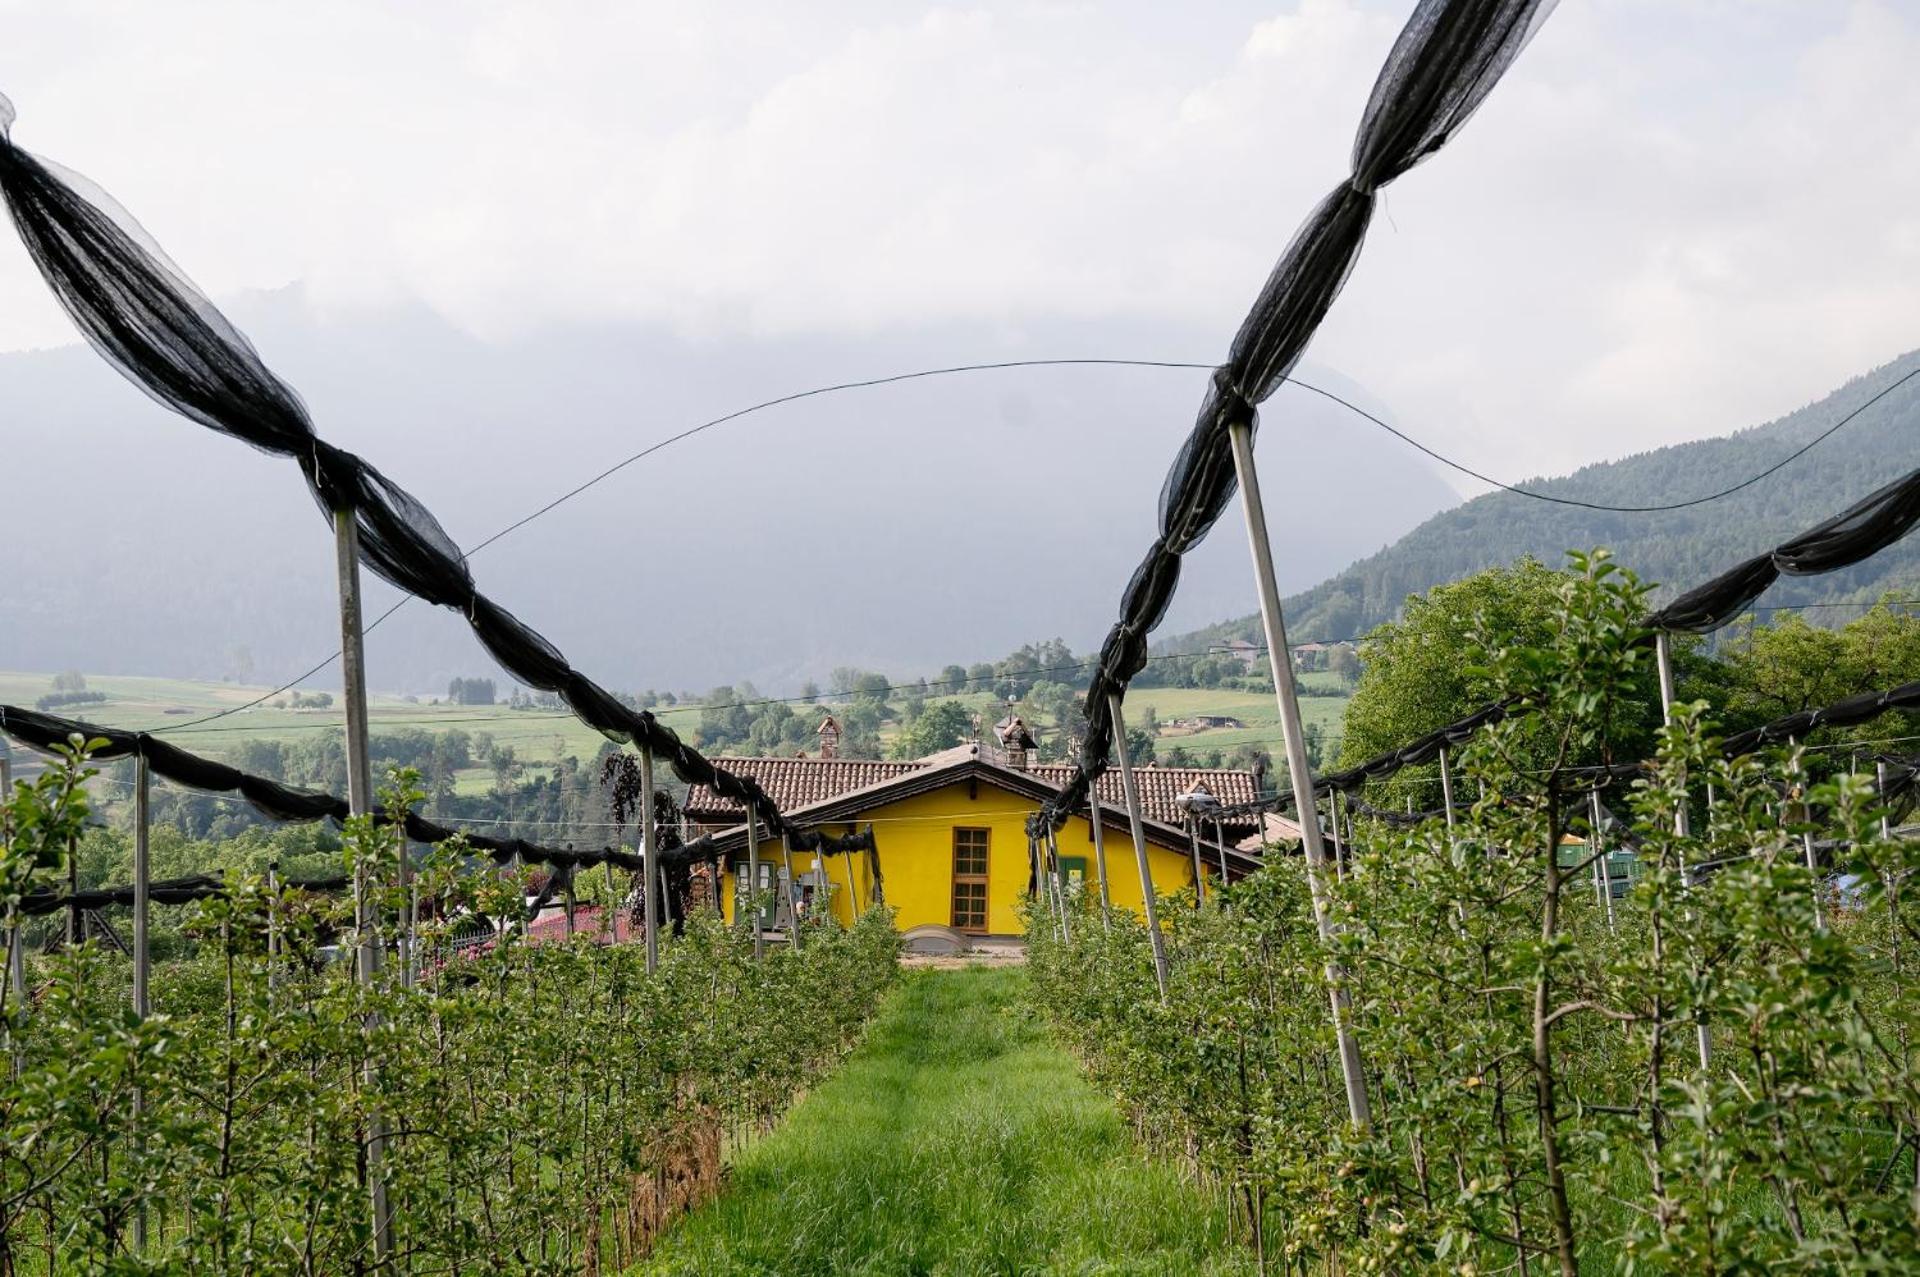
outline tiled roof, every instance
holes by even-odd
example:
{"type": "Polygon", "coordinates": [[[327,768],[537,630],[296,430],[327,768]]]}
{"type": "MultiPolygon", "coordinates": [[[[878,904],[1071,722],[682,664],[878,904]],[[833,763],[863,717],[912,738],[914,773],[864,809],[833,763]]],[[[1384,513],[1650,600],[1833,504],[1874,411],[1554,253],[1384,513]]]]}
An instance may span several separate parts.
{"type": "MultiPolygon", "coordinates": [[[[1174,825],[1184,824],[1185,816],[1174,800],[1181,794],[1201,786],[1225,807],[1251,803],[1257,798],[1253,772],[1247,770],[1146,766],[1133,769],[1145,817],[1174,825]]],[[[1120,771],[1111,767],[1097,783],[1097,795],[1104,804],[1117,808],[1125,805],[1120,771]]],[[[1072,771],[1070,764],[1037,764],[1028,770],[1057,787],[1065,784],[1072,771]]],[[[1233,823],[1252,824],[1251,817],[1243,816],[1233,823]]]]}
{"type": "MultiPolygon", "coordinates": [[[[720,757],[712,760],[716,765],[738,775],[752,777],[782,811],[792,810],[916,771],[926,765],[925,760],[893,761],[834,758],[720,757]]],[[[704,786],[692,786],[684,805],[690,819],[710,823],[715,820],[736,821],[741,817],[741,806],[704,786]]]]}
{"type": "Polygon", "coordinates": [[[1236,844],[1236,849],[1256,854],[1263,850],[1264,846],[1272,843],[1287,844],[1298,843],[1302,838],[1301,827],[1296,820],[1276,812],[1263,812],[1260,831],[1247,837],[1236,844]]]}
{"type": "MultiPolygon", "coordinates": [[[[911,762],[851,759],[724,757],[713,761],[733,773],[753,777],[783,811],[794,810],[944,763],[972,750],[969,745],[911,762]]],[[[1176,796],[1200,786],[1226,806],[1250,803],[1256,798],[1253,772],[1243,770],[1147,766],[1134,769],[1146,818],[1177,826],[1184,823],[1184,814],[1175,803],[1176,796]]],[[[740,818],[741,807],[704,786],[693,786],[685,804],[689,818],[702,823],[730,823],[740,818]]],[[[1117,809],[1125,806],[1120,774],[1113,768],[1097,784],[1102,803],[1117,809]]],[[[1062,786],[1071,774],[1070,764],[1056,763],[1029,765],[1027,773],[1053,786],[1062,786]]],[[[1237,822],[1252,827],[1250,817],[1237,822]]]]}

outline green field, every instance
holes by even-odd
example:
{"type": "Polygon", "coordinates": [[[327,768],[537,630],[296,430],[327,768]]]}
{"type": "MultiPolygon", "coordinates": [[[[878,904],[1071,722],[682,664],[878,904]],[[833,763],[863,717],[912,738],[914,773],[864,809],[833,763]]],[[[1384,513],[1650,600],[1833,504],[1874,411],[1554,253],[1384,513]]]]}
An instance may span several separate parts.
{"type": "Polygon", "coordinates": [[[643,1274],[953,1273],[1251,1273],[1254,1256],[1229,1236],[1224,1202],[1171,1165],[1150,1160],[1139,1151],[1111,1101],[1094,1090],[1067,1055],[1050,1041],[1024,1002],[1026,973],[1019,968],[911,972],[883,1007],[864,1044],[792,1112],[780,1128],[739,1157],[726,1192],[673,1229],[643,1274]]]}
{"type": "MultiPolygon", "coordinates": [[[[341,709],[277,709],[271,701],[203,724],[194,721],[247,704],[269,688],[178,679],[88,674],[87,690],[107,694],[107,701],[55,708],[51,713],[129,730],[159,730],[173,743],[197,753],[220,758],[235,741],[249,738],[293,741],[316,731],[341,730],[341,709]]],[[[409,728],[489,733],[534,770],[567,755],[590,760],[603,738],[565,710],[436,704],[376,693],[369,704],[374,733],[409,728]]],[[[1271,694],[1223,689],[1138,688],[1128,695],[1129,724],[1137,727],[1150,706],[1162,722],[1161,751],[1177,744],[1195,752],[1254,744],[1279,754],[1278,717],[1271,694]],[[1169,721],[1198,714],[1229,715],[1247,726],[1188,733],[1167,729],[1169,721]]],[[[30,708],[53,689],[53,674],[0,671],[0,702],[30,708]]],[[[1345,696],[1306,696],[1301,701],[1305,722],[1320,725],[1333,745],[1347,700],[1345,696]]],[[[653,711],[661,720],[690,737],[698,724],[700,705],[685,704],[653,711]]],[[[1005,708],[988,693],[973,693],[958,697],[992,722],[1005,708]]],[[[490,772],[477,768],[459,777],[462,791],[483,792],[494,782],[490,772]]],[[[1302,675],[1303,687],[1338,688],[1338,677],[1324,672],[1302,675]]]]}

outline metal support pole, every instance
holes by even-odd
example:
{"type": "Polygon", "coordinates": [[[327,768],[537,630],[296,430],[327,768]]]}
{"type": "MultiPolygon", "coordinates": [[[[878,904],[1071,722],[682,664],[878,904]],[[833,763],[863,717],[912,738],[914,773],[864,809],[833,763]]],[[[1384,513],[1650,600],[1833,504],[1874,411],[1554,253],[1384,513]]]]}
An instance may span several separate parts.
{"type": "Polygon", "coordinates": [[[1609,932],[1615,931],[1615,917],[1610,870],[1604,841],[1603,818],[1598,789],[1590,790],[1590,820],[1593,842],[1591,850],[1594,856],[1593,867],[1596,892],[1600,898],[1609,932]]]}
{"type": "MultiPolygon", "coordinates": [[[[1656,635],[1656,661],[1664,722],[1671,726],[1674,716],[1675,684],[1673,675],[1670,636],[1666,631],[1658,631],[1656,635]]],[[[1676,809],[1674,825],[1675,833],[1683,838],[1690,836],[1689,815],[1684,797],[1676,809]]]]}
{"type": "MultiPolygon", "coordinates": [[[[26,1006],[24,972],[23,937],[17,918],[8,929],[6,937],[7,979],[10,985],[8,996],[16,1018],[22,1016],[26,1006]]],[[[10,748],[4,739],[0,739],[0,803],[11,801],[13,794],[12,768],[10,748]]],[[[12,1075],[17,1078],[23,1066],[22,1049],[18,1040],[13,1038],[11,1045],[12,1075]]],[[[5,819],[0,816],[0,835],[7,832],[5,819]]]]}
{"type": "Polygon", "coordinates": [[[753,941],[753,953],[756,960],[764,958],[764,938],[758,904],[759,876],[759,861],[755,814],[750,803],[746,807],[746,839],[748,854],[748,889],[745,899],[747,918],[753,941]]]}
{"type": "Polygon", "coordinates": [[[65,944],[70,948],[79,945],[81,938],[81,915],[78,903],[78,864],[77,837],[68,836],[66,850],[68,898],[69,902],[66,913],[65,944]]]}
{"type": "MultiPolygon", "coordinates": [[[[6,936],[9,995],[16,1017],[24,1013],[26,1006],[23,941],[20,925],[17,918],[6,936]]],[[[0,739],[0,803],[11,801],[13,797],[12,761],[10,747],[4,739],[0,739]]],[[[17,1040],[13,1045],[13,1073],[17,1076],[23,1063],[17,1040]]],[[[7,833],[4,821],[0,819],[0,833],[7,833]]]]}
{"type": "Polygon", "coordinates": [[[150,960],[148,931],[149,923],[150,857],[150,774],[148,761],[143,747],[135,757],[134,818],[133,977],[132,994],[133,1012],[142,1021],[150,1014],[149,993],[150,960]]]}
{"type": "Polygon", "coordinates": [[[1051,864],[1051,878],[1058,911],[1061,938],[1064,943],[1071,944],[1071,935],[1063,867],[1060,860],[1055,833],[1050,830],[1046,836],[1047,853],[1051,864]]]}
{"type": "MultiPolygon", "coordinates": [[[[854,853],[850,851],[840,853],[846,858],[849,889],[848,910],[850,927],[859,917],[858,903],[854,898],[855,889],[854,866],[854,853]]],[[[850,824],[849,835],[854,832],[850,824]]]]}
{"type": "MultiPolygon", "coordinates": [[[[1289,784],[1299,813],[1316,924],[1323,948],[1331,951],[1334,929],[1327,900],[1326,855],[1313,810],[1313,782],[1294,679],[1253,448],[1251,423],[1242,421],[1228,427],[1254,564],[1264,632],[1288,763],[1289,784]]],[[[1352,1030],[1345,971],[1330,959],[1326,965],[1330,1003],[1350,1117],[1357,1131],[1370,1128],[1370,1111],[1364,1069],[1352,1030]]]]}
{"type": "Polygon", "coordinates": [[[402,833],[399,848],[398,883],[400,891],[401,913],[398,955],[402,988],[411,988],[414,982],[417,899],[411,857],[412,845],[402,833]]]}
{"type": "Polygon", "coordinates": [[[1152,880],[1143,817],[1132,762],[1127,752],[1126,735],[1121,699],[1117,693],[1109,693],[1109,709],[1122,781],[1124,800],[1127,808],[1142,891],[1143,913],[1152,951],[1159,997],[1164,1004],[1168,995],[1168,972],[1164,938],[1158,925],[1155,888],[1152,880]]]}
{"type": "Polygon", "coordinates": [[[1221,880],[1220,887],[1224,891],[1228,881],[1228,862],[1227,853],[1222,822],[1217,817],[1214,823],[1216,846],[1219,857],[1219,863],[1221,880]]]}
{"type": "Polygon", "coordinates": [[[1200,842],[1197,819],[1189,814],[1187,821],[1192,869],[1196,893],[1195,904],[1196,909],[1204,906],[1206,894],[1200,848],[1200,842]]]}
{"type": "Polygon", "coordinates": [[[1455,825],[1455,806],[1450,771],[1449,752],[1443,747],[1439,752],[1438,758],[1446,829],[1451,833],[1455,825]]]}
{"type": "MultiPolygon", "coordinates": [[[[783,864],[786,868],[787,882],[784,892],[789,914],[789,928],[793,950],[797,953],[802,952],[803,944],[799,898],[803,893],[799,878],[793,871],[791,846],[787,835],[782,833],[780,843],[783,864]]],[[[854,874],[853,857],[848,853],[848,870],[850,897],[849,902],[850,910],[854,905],[853,894],[857,889],[854,874]]]]}
{"type": "Polygon", "coordinates": [[[566,935],[570,939],[574,938],[576,925],[576,902],[574,876],[575,866],[569,866],[566,870],[563,903],[566,935]]]}
{"type": "MultiPolygon", "coordinates": [[[[1817,930],[1825,930],[1822,902],[1822,885],[1819,873],[1813,835],[1810,829],[1803,833],[1803,843],[1805,863],[1813,880],[1812,887],[1812,898],[1814,921],[1817,930]]],[[[1809,803],[1808,811],[1809,821],[1811,818],[1811,807],[1809,803]]]]}
{"type": "Polygon", "coordinates": [[[1890,819],[1886,807],[1887,768],[1884,761],[1876,761],[1876,779],[1878,799],[1882,807],[1882,814],[1879,821],[1879,830],[1882,841],[1891,841],[1890,819]]]}
{"type": "Polygon", "coordinates": [[[642,745],[639,751],[639,765],[642,790],[641,803],[641,823],[643,870],[645,971],[651,976],[657,971],[659,953],[660,883],[663,877],[659,871],[657,851],[658,843],[656,824],[653,761],[650,749],[642,745]]]}
{"type": "Polygon", "coordinates": [[[278,963],[281,946],[279,932],[279,863],[277,859],[269,863],[267,874],[268,904],[267,929],[268,983],[270,992],[278,981],[278,963]]]}
{"type": "MultiPolygon", "coordinates": [[[[335,511],[336,549],[342,641],[342,663],[349,811],[355,817],[371,814],[373,803],[357,527],[352,510],[335,511]]],[[[373,1240],[376,1266],[385,1266],[393,1249],[393,1223],[384,1171],[386,1144],[384,1120],[377,1106],[368,1106],[366,1169],[371,1198],[373,1240]]],[[[365,866],[356,869],[353,885],[358,936],[357,977],[370,990],[379,970],[380,956],[365,866]]],[[[378,1067],[369,1059],[364,1078],[369,1091],[378,1090],[378,1067]]]]}
{"type": "MultiPolygon", "coordinates": [[[[1340,881],[1345,881],[1345,854],[1339,820],[1338,791],[1329,791],[1329,823],[1332,837],[1333,861],[1336,877],[1340,881]]],[[[1318,818],[1317,802],[1315,808],[1315,820],[1318,818]]]]}
{"type": "MultiPolygon", "coordinates": [[[[134,805],[134,836],[133,966],[132,1007],[137,1020],[144,1021],[150,1013],[149,989],[150,959],[148,930],[150,875],[150,772],[142,738],[135,760],[134,805]]],[[[132,1220],[132,1248],[135,1255],[144,1254],[147,1231],[144,1199],[136,1205],[132,1220]]],[[[144,1126],[144,1089],[136,1084],[132,1094],[132,1131],[137,1145],[143,1144],[144,1126]]]]}
{"type": "Polygon", "coordinates": [[[1104,929],[1110,931],[1111,923],[1110,915],[1111,909],[1104,844],[1104,837],[1102,809],[1097,794],[1090,785],[1089,798],[1089,821],[1096,868],[1101,916],[1104,929]]]}

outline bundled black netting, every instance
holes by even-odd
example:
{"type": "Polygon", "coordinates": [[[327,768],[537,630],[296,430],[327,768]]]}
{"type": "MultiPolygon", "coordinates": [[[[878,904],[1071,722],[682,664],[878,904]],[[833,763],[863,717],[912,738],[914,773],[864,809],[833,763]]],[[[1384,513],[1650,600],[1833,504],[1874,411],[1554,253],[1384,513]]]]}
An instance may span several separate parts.
{"type": "Polygon", "coordinates": [[[1178,585],[1181,556],[1201,542],[1224,512],[1237,489],[1229,434],[1235,426],[1257,426],[1257,406],[1271,395],[1299,359],[1352,270],[1372,215],[1378,190],[1444,145],[1480,105],[1552,6],[1551,0],[1421,0],[1381,70],[1355,138],[1351,174],[1316,206],[1285,249],[1232,342],[1227,361],[1216,370],[1194,425],[1168,472],[1161,492],[1159,533],[1123,592],[1119,617],[1102,646],[1086,699],[1087,728],[1074,769],[1062,790],[1029,824],[1036,835],[1058,827],[1085,804],[1095,779],[1106,771],[1115,741],[1108,696],[1121,695],[1147,660],[1147,637],[1163,617],[1178,585]]]}
{"type": "MultiPolygon", "coordinates": [[[[0,730],[34,749],[50,753],[74,740],[99,743],[89,756],[99,761],[144,756],[151,772],[190,789],[240,795],[266,817],[280,822],[346,821],[351,811],[346,799],[269,780],[187,752],[145,733],[128,732],[9,705],[0,705],[0,730]]],[[[399,819],[407,839],[433,845],[463,837],[472,850],[499,865],[545,865],[554,868],[540,901],[541,905],[581,867],[603,865],[638,874],[646,863],[640,854],[614,847],[584,850],[558,849],[516,838],[497,838],[444,825],[410,810],[399,819]]],[[[789,843],[797,849],[828,855],[864,852],[878,856],[872,828],[842,837],[815,830],[788,831],[789,843]]],[[[152,884],[150,899],[159,904],[178,904],[223,894],[226,886],[219,879],[197,876],[152,884]]],[[[133,887],[125,886],[68,896],[36,895],[34,913],[69,907],[91,908],[131,903],[133,887]]],[[[660,864],[671,874],[695,863],[715,863],[716,839],[708,837],[658,850],[660,864]]],[[[347,880],[288,884],[318,890],[340,890],[347,880]]],[[[393,819],[382,809],[373,813],[381,823],[393,819]]]]}
{"type": "Polygon", "coordinates": [[[241,771],[219,762],[194,755],[150,735],[105,727],[9,705],[0,705],[0,730],[44,753],[68,744],[73,737],[101,742],[90,754],[94,760],[111,760],[144,755],[152,772],[188,788],[208,792],[239,794],[261,813],[274,821],[312,821],[327,818],[344,821],[350,812],[346,801],[335,796],[292,786],[241,771]]]}
{"type": "Polygon", "coordinates": [[[1885,691],[1859,694],[1823,708],[1799,712],[1727,738],[1722,745],[1729,757],[1750,753],[1768,745],[1795,742],[1817,728],[1851,726],[1866,722],[1890,711],[1920,709],[1920,680],[1885,691]]]}
{"type": "Polygon", "coordinates": [[[1907,535],[1920,520],[1920,471],[1916,470],[1869,495],[1853,506],[1766,553],[1757,556],[1672,601],[1647,619],[1649,627],[1672,632],[1704,633],[1719,628],[1740,614],[1782,575],[1813,575],[1834,571],[1861,562],[1907,535]]]}
{"type": "MultiPolygon", "coordinates": [[[[1814,575],[1838,570],[1865,560],[1908,535],[1920,520],[1920,472],[1919,468],[1765,554],[1756,556],[1686,593],[1645,619],[1650,643],[1656,631],[1706,633],[1725,624],[1741,613],[1781,575],[1814,575]]],[[[1462,743],[1481,727],[1528,708],[1519,699],[1510,697],[1346,770],[1323,777],[1315,785],[1316,794],[1335,789],[1351,793],[1370,781],[1387,778],[1407,766],[1431,761],[1441,749],[1462,743]]],[[[1852,724],[1905,704],[1886,703],[1885,697],[1898,697],[1905,689],[1885,693],[1867,692],[1824,710],[1806,711],[1730,739],[1729,746],[1757,733],[1754,744],[1770,743],[1803,735],[1814,727],[1852,724]]]]}
{"type": "MultiPolygon", "coordinates": [[[[23,897],[19,911],[26,916],[41,916],[70,909],[97,910],[110,907],[131,907],[135,902],[135,889],[129,885],[65,894],[35,891],[23,897]]],[[[198,874],[150,882],[148,889],[149,903],[161,905],[183,905],[226,895],[228,889],[225,880],[210,875],[198,874]]],[[[312,880],[290,880],[282,883],[282,887],[332,894],[346,890],[351,881],[343,876],[312,880]]]]}
{"type": "Polygon", "coordinates": [[[0,97],[0,195],[42,276],[86,338],[114,367],[158,402],[201,424],[272,454],[295,458],[323,512],[350,511],[356,521],[361,557],[375,572],[402,590],[465,615],[488,653],[523,684],[559,695],[582,720],[615,741],[632,742],[665,758],[682,781],[703,785],[754,810],[775,834],[787,830],[779,810],[754,781],[715,767],[648,712],[631,710],[571,666],[551,643],[478,591],[459,548],[424,505],[365,460],[319,439],[297,394],[273,374],[243,335],[103,192],[14,146],[8,134],[13,108],[0,97]]]}

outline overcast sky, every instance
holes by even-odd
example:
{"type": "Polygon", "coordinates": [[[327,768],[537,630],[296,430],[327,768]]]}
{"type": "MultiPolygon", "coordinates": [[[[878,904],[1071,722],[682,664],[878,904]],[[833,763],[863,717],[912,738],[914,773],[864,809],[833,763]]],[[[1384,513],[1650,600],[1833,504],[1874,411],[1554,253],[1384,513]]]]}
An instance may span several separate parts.
{"type": "MultiPolygon", "coordinates": [[[[486,337],[609,318],[662,322],[705,341],[815,333],[854,336],[959,320],[1019,332],[1085,318],[1140,321],[1139,349],[1027,352],[1216,359],[1263,275],[1309,205],[1339,177],[1372,78],[1410,4],[1359,0],[1274,0],[1270,4],[488,3],[0,2],[0,88],[17,106],[16,141],[101,183],[216,297],[300,280],[336,316],[413,297],[486,337]],[[1182,344],[1154,348],[1158,321],[1182,344]]],[[[1361,264],[1310,356],[1361,382],[1412,431],[1476,465],[1516,478],[1756,423],[1920,342],[1920,0],[1564,0],[1514,71],[1452,146],[1390,188],[1361,264]]],[[[0,238],[0,350],[71,339],[11,235],[0,238]]],[[[821,368],[821,381],[886,369],[821,368]]]]}

